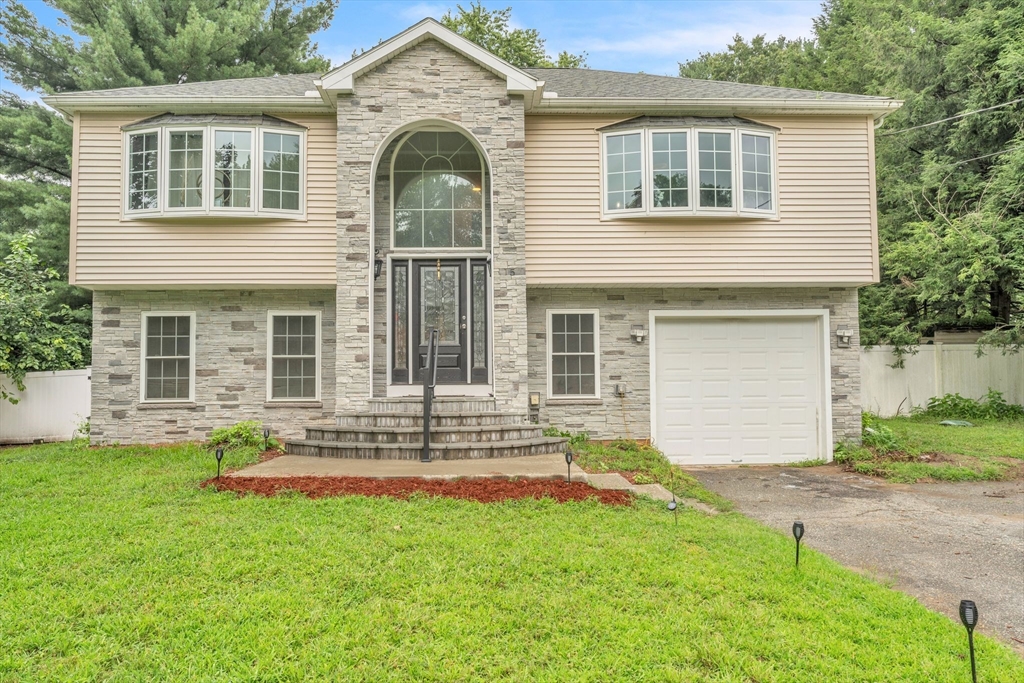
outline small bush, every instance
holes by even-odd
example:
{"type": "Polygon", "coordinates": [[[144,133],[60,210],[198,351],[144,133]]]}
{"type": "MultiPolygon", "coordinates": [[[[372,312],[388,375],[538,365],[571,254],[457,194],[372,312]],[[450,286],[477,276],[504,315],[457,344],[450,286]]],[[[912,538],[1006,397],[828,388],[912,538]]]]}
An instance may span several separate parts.
{"type": "Polygon", "coordinates": [[[243,421],[231,426],[214,429],[210,436],[210,445],[215,446],[223,446],[227,448],[263,448],[262,424],[258,421],[251,421],[243,421]]]}
{"type": "Polygon", "coordinates": [[[990,389],[980,401],[962,396],[958,393],[949,394],[929,399],[927,408],[915,411],[916,414],[945,419],[988,419],[1003,420],[1024,419],[1024,406],[1008,403],[1004,398],[1001,392],[990,389]]]}
{"type": "Polygon", "coordinates": [[[862,416],[862,441],[865,446],[873,448],[882,456],[896,451],[902,450],[902,446],[892,429],[880,422],[876,415],[865,412],[862,416]]]}
{"type": "Polygon", "coordinates": [[[868,448],[844,442],[836,443],[834,450],[834,461],[839,464],[847,464],[869,460],[873,459],[874,455],[868,448]]]}
{"type": "Polygon", "coordinates": [[[574,432],[560,430],[555,427],[549,426],[543,430],[543,435],[550,437],[558,437],[568,439],[570,448],[578,448],[588,441],[589,437],[588,432],[574,432]]]}

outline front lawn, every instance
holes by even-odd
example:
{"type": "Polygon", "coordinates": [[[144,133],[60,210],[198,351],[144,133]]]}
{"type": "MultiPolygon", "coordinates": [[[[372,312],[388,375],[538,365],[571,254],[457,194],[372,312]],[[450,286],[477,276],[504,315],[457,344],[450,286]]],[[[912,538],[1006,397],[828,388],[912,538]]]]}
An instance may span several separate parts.
{"type": "Polygon", "coordinates": [[[1024,420],[993,420],[971,419],[972,427],[948,426],[939,424],[943,418],[925,415],[884,419],[873,418],[873,422],[890,429],[895,438],[894,450],[890,453],[860,449],[840,450],[840,456],[846,456],[851,467],[861,473],[879,475],[896,482],[912,482],[924,479],[956,481],[1016,479],[1024,475],[1024,420]]]}
{"type": "MultiPolygon", "coordinates": [[[[802,553],[800,571],[792,569],[792,540],[737,514],[710,516],[682,511],[677,526],[663,504],[644,502],[620,509],[591,502],[558,504],[548,500],[487,504],[419,496],[407,501],[353,497],[311,500],[299,495],[242,498],[197,487],[213,471],[214,459],[198,446],[90,449],[67,444],[0,450],[0,681],[50,681],[524,680],[575,681],[964,681],[969,677],[964,630],[950,620],[809,550],[802,553]]],[[[1024,681],[1024,663],[1003,645],[981,636],[977,641],[981,681],[1024,681]]],[[[239,466],[247,456],[229,453],[225,464],[239,466]]]]}

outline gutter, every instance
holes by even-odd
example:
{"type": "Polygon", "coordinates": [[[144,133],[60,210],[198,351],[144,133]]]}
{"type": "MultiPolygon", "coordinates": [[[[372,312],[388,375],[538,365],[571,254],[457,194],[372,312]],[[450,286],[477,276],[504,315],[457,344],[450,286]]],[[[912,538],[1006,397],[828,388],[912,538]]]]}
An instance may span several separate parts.
{"type": "Polygon", "coordinates": [[[734,114],[742,113],[751,114],[797,113],[804,114],[851,114],[860,115],[873,114],[877,120],[902,107],[903,101],[885,99],[861,101],[854,100],[770,99],[723,98],[710,99],[676,98],[586,98],[561,97],[547,92],[541,101],[530,108],[533,113],[626,113],[641,110],[647,112],[662,110],[678,113],[685,111],[703,112],[709,110],[734,114]]]}
{"type": "Polygon", "coordinates": [[[225,98],[221,97],[186,98],[178,97],[143,97],[139,96],[127,98],[106,96],[60,95],[50,95],[42,97],[43,102],[65,116],[70,116],[79,111],[114,111],[118,112],[133,111],[171,111],[176,113],[217,111],[218,113],[262,111],[299,111],[332,112],[333,108],[324,102],[318,91],[313,97],[285,97],[253,96],[225,98]]]}

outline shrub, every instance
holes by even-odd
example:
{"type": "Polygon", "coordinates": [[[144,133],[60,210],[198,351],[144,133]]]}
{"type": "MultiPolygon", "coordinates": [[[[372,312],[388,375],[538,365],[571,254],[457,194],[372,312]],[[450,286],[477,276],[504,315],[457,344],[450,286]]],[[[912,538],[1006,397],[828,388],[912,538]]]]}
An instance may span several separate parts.
{"type": "Polygon", "coordinates": [[[835,445],[834,452],[834,462],[841,464],[849,464],[872,459],[874,455],[870,450],[864,447],[844,442],[840,442],[835,445]]]}
{"type": "Polygon", "coordinates": [[[949,394],[929,399],[926,409],[915,411],[919,414],[945,419],[992,419],[1001,420],[1024,419],[1024,406],[1008,403],[1003,397],[1002,393],[991,388],[981,400],[977,400],[962,396],[958,393],[949,394]]]}
{"type": "Polygon", "coordinates": [[[555,427],[549,426],[543,430],[543,435],[550,437],[558,437],[568,439],[570,448],[578,448],[588,441],[589,437],[588,432],[578,432],[574,433],[570,431],[560,430],[555,427]]]}
{"type": "MultiPolygon", "coordinates": [[[[261,428],[262,424],[258,421],[243,421],[231,426],[214,429],[210,435],[210,445],[215,446],[223,446],[227,448],[262,448],[263,440],[261,428]]],[[[276,442],[273,442],[272,446],[276,446],[276,442]]]]}
{"type": "Polygon", "coordinates": [[[873,448],[882,456],[896,451],[902,450],[902,446],[892,429],[880,422],[876,415],[865,412],[862,416],[862,441],[865,446],[873,448]]]}

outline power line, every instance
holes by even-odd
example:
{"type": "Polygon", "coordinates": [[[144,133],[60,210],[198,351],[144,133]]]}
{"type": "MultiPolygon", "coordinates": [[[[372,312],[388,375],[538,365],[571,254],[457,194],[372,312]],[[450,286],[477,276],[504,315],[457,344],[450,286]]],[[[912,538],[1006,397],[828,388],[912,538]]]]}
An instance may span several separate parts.
{"type": "Polygon", "coordinates": [[[1018,103],[1024,101],[1024,97],[1011,101],[977,110],[966,112],[932,122],[918,125],[897,130],[879,133],[878,137],[886,137],[947,122],[963,118],[972,115],[989,111],[1018,103]]]}
{"type": "Polygon", "coordinates": [[[1019,150],[1024,149],[1024,145],[1020,146],[1014,147],[968,159],[947,164],[942,164],[942,166],[949,166],[953,167],[974,161],[991,157],[1019,150]]]}

